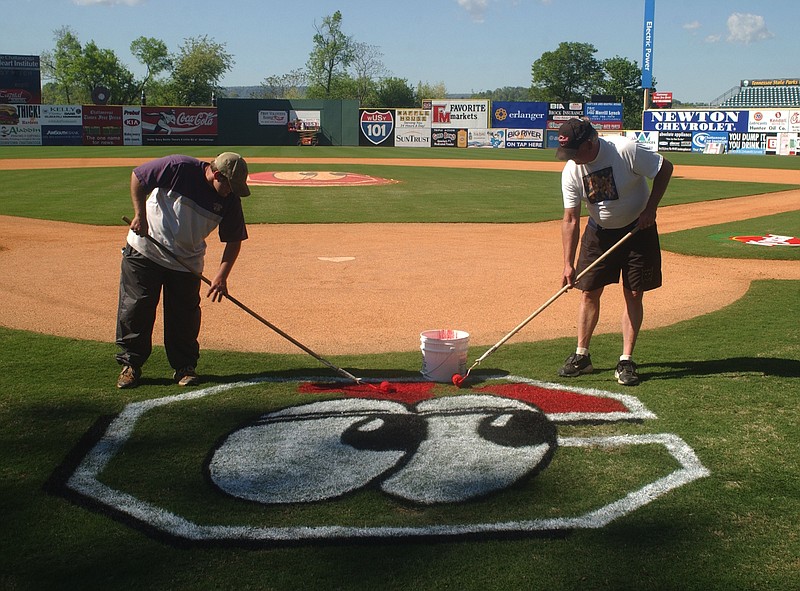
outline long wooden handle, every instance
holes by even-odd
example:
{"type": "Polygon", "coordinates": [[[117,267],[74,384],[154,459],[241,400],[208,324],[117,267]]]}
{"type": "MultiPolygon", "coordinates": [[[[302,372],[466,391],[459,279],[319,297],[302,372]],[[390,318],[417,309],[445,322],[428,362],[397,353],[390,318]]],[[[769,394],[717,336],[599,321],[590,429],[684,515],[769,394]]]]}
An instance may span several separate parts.
{"type": "MultiPolygon", "coordinates": [[[[362,380],[330,362],[273,324],[232,296],[225,292],[224,296],[238,307],[275,332],[334,371],[360,385],[362,380]]],[[[178,263],[209,286],[212,282],[202,274],[197,272],[190,267],[166,246],[156,240],[148,234],[143,236],[144,238],[157,247],[165,254],[178,263]]],[[[131,225],[131,220],[123,215],[122,220],[131,225]]]]}
{"type": "MultiPolygon", "coordinates": [[[[569,285],[565,285],[529,316],[482,355],[475,362],[469,369],[465,375],[468,375],[471,370],[478,365],[530,322],[562,295],[572,287],[569,285]]],[[[577,275],[574,283],[577,283],[582,277],[613,252],[636,232],[639,228],[634,228],[577,275]]]]}

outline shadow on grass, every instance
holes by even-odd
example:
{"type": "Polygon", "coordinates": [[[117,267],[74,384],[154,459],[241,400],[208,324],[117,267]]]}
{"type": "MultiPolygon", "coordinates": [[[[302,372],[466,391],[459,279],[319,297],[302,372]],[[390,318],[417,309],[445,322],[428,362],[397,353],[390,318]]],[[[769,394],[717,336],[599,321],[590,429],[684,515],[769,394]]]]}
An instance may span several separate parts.
{"type": "Polygon", "coordinates": [[[643,380],[676,379],[687,377],[718,377],[725,375],[740,376],[746,374],[751,374],[785,378],[800,377],[800,361],[792,359],[749,357],[733,357],[731,358],[694,361],[679,361],[668,363],[656,363],[639,365],[643,380]]]}
{"type": "MultiPolygon", "coordinates": [[[[201,381],[200,385],[221,384],[243,381],[264,379],[269,380],[307,380],[312,377],[314,381],[323,382],[327,380],[334,381],[347,380],[346,376],[327,368],[303,368],[301,369],[218,375],[214,374],[200,374],[201,381]]],[[[395,369],[367,369],[343,367],[342,369],[346,371],[356,378],[371,382],[384,380],[401,382],[408,381],[426,381],[419,371],[395,369]]],[[[470,373],[470,383],[473,385],[482,383],[486,378],[507,375],[508,371],[487,369],[470,373]]],[[[173,384],[168,380],[147,380],[143,378],[141,383],[146,383],[155,385],[160,383],[173,384]]]]}

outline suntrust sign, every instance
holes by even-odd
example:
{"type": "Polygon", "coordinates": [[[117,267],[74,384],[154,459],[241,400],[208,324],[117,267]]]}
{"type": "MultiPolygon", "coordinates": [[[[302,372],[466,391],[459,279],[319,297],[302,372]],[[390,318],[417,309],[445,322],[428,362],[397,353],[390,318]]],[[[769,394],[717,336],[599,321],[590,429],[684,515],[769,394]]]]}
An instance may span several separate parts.
{"type": "Polygon", "coordinates": [[[741,110],[731,111],[722,110],[714,111],[655,110],[644,112],[644,131],[685,132],[695,132],[699,131],[714,132],[748,132],[749,112],[741,110]]]}

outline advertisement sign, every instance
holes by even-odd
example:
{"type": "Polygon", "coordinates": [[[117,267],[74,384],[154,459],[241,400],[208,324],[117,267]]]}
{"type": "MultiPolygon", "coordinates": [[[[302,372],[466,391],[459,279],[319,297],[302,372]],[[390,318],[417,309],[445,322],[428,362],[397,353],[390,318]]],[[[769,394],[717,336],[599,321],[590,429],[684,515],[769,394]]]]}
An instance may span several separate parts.
{"type": "Polygon", "coordinates": [[[41,113],[41,105],[15,104],[0,105],[0,141],[0,145],[42,145],[40,117],[41,113]]]}
{"type": "Polygon", "coordinates": [[[36,55],[12,55],[2,54],[0,58],[0,104],[41,104],[41,88],[40,57],[36,55]]]}
{"type": "Polygon", "coordinates": [[[748,131],[753,132],[789,132],[789,110],[757,110],[750,112],[748,131]]]}
{"type": "Polygon", "coordinates": [[[359,145],[364,146],[383,146],[390,147],[394,145],[394,128],[395,116],[393,110],[386,110],[382,111],[372,110],[361,110],[360,115],[360,124],[359,145]]]}
{"type": "Polygon", "coordinates": [[[621,129],[621,125],[618,127],[607,127],[596,124],[603,123],[621,123],[623,119],[623,105],[620,103],[585,103],[585,116],[597,127],[603,129],[621,129]]]}
{"type": "Polygon", "coordinates": [[[467,147],[467,129],[447,129],[433,128],[431,132],[431,147],[467,147]]]}
{"type": "Polygon", "coordinates": [[[800,133],[800,110],[796,109],[789,110],[788,121],[788,131],[792,133],[800,133]]]}
{"type": "Polygon", "coordinates": [[[427,109],[396,109],[394,114],[396,115],[394,145],[397,147],[431,147],[431,110],[427,109]]]}
{"type": "Polygon", "coordinates": [[[642,81],[641,87],[645,89],[652,88],[653,72],[654,29],[655,11],[655,0],[645,0],[645,4],[643,32],[642,81]]]}
{"type": "Polygon", "coordinates": [[[41,105],[41,127],[42,145],[57,146],[69,146],[82,145],[83,141],[82,130],[82,107],[78,105],[41,105]]]}
{"type": "Polygon", "coordinates": [[[287,126],[289,119],[288,112],[283,110],[260,110],[258,113],[258,125],[271,126],[287,126]]]}
{"type": "Polygon", "coordinates": [[[778,153],[781,155],[787,155],[796,156],[800,147],[799,138],[797,133],[782,133],[778,135],[778,146],[779,144],[778,153]]]}
{"type": "Polygon", "coordinates": [[[745,80],[741,80],[740,85],[743,87],[762,87],[766,86],[770,87],[775,86],[796,86],[800,85],[800,79],[796,78],[783,78],[779,79],[765,79],[745,80]]]}
{"type": "Polygon", "coordinates": [[[548,113],[548,103],[540,102],[519,102],[493,101],[491,113],[492,117],[491,122],[491,128],[539,129],[544,129],[546,125],[548,113]]]}
{"type": "Polygon", "coordinates": [[[431,100],[431,126],[442,129],[457,129],[461,128],[472,129],[489,128],[489,101],[481,99],[469,99],[457,100],[431,100]]]}
{"type": "Polygon", "coordinates": [[[123,143],[127,146],[139,146],[143,145],[142,126],[141,107],[137,106],[123,106],[123,143]]]}
{"type": "Polygon", "coordinates": [[[674,132],[697,132],[701,131],[714,132],[744,132],[748,131],[749,112],[745,110],[722,110],[718,111],[702,110],[653,110],[644,112],[643,124],[645,131],[674,132]]]}
{"type": "Polygon", "coordinates": [[[321,111],[317,110],[289,110],[289,127],[295,130],[312,129],[321,127],[321,111]]]}
{"type": "Polygon", "coordinates": [[[83,129],[83,145],[98,146],[123,146],[122,117],[122,106],[114,106],[88,105],[83,107],[82,113],[83,129]]]}
{"type": "Polygon", "coordinates": [[[142,107],[141,112],[143,144],[148,145],[177,144],[210,144],[216,141],[217,131],[217,107],[142,107]]]}
{"type": "Polygon", "coordinates": [[[673,98],[673,92],[653,92],[651,96],[651,103],[656,106],[661,107],[668,108],[672,104],[673,98]]]}
{"type": "Polygon", "coordinates": [[[659,151],[659,136],[658,132],[630,131],[623,133],[623,135],[652,151],[659,151]]]}
{"type": "Polygon", "coordinates": [[[505,148],[543,148],[545,139],[545,129],[506,129],[505,148]]]}
{"type": "Polygon", "coordinates": [[[679,132],[668,131],[666,132],[658,132],[658,151],[692,152],[692,132],[679,131],[679,132]]]}
{"type": "Polygon", "coordinates": [[[431,147],[431,128],[396,128],[394,138],[394,147],[431,147]]]}
{"type": "Polygon", "coordinates": [[[468,147],[473,148],[501,148],[505,147],[506,133],[506,129],[470,129],[468,132],[468,147]]]}
{"type": "Polygon", "coordinates": [[[770,155],[778,155],[780,150],[778,134],[761,134],[764,136],[766,143],[766,147],[765,154],[770,155]]]}
{"type": "Polygon", "coordinates": [[[727,146],[728,140],[728,134],[723,132],[697,132],[692,135],[692,151],[695,152],[708,153],[708,149],[710,145],[721,146],[727,146]]]}
{"type": "Polygon", "coordinates": [[[753,154],[762,155],[766,153],[767,145],[767,137],[764,133],[748,132],[734,132],[728,134],[728,153],[753,154]]]}
{"type": "Polygon", "coordinates": [[[563,123],[573,118],[580,118],[584,116],[584,107],[583,103],[549,103],[548,108],[547,129],[558,130],[563,123]]]}

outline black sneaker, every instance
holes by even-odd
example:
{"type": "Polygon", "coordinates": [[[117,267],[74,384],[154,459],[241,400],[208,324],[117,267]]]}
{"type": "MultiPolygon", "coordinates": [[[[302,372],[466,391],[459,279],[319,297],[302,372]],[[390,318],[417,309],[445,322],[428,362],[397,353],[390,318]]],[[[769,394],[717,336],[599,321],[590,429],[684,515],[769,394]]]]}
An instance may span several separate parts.
{"type": "Polygon", "coordinates": [[[199,378],[195,372],[195,368],[189,366],[178,370],[174,374],[173,378],[176,383],[181,386],[193,386],[199,384],[199,378]]]}
{"type": "Polygon", "coordinates": [[[584,374],[593,373],[593,368],[590,355],[581,355],[573,352],[566,360],[564,364],[558,371],[559,376],[566,377],[575,377],[584,374]]]}
{"type": "Polygon", "coordinates": [[[615,377],[620,385],[633,386],[640,384],[640,379],[638,373],[636,364],[631,360],[620,360],[615,371],[615,377]]]}

